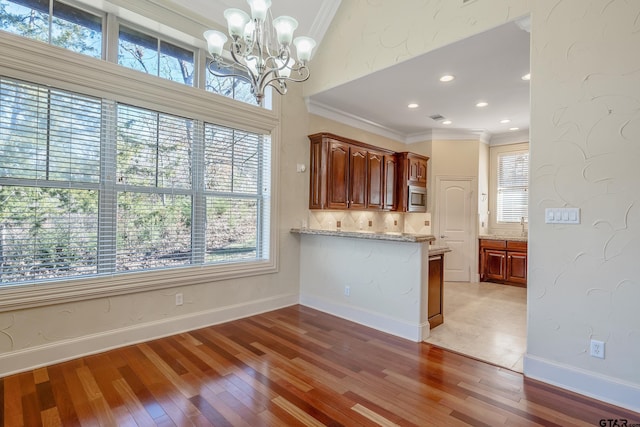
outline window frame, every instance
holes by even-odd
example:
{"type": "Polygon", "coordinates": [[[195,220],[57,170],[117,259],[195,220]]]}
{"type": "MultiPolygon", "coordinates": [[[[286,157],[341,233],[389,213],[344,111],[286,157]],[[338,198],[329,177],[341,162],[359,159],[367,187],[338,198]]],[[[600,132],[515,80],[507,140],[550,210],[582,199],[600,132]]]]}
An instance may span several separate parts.
{"type": "MultiPolygon", "coordinates": [[[[489,150],[490,165],[489,170],[490,185],[489,198],[490,205],[489,226],[491,232],[518,233],[522,231],[522,226],[519,222],[498,222],[498,178],[499,156],[511,154],[529,153],[529,142],[500,145],[492,145],[489,150]]],[[[526,217],[525,224],[529,221],[526,217]]]]}
{"type": "MultiPolygon", "coordinates": [[[[60,3],[83,12],[100,18],[101,22],[101,48],[100,56],[96,57],[81,53],[78,54],[87,56],[92,58],[106,60],[107,32],[107,22],[108,14],[104,11],[95,8],[83,3],[71,0],[72,1],[62,0],[48,0],[49,5],[47,10],[49,27],[47,35],[47,41],[38,41],[40,42],[58,48],[67,49],[53,44],[51,40],[53,18],[54,20],[57,16],[53,14],[54,10],[54,2],[60,3]]],[[[29,37],[23,37],[29,40],[37,41],[39,40],[29,37]]],[[[20,35],[12,33],[7,33],[18,36],[20,35]]],[[[0,33],[3,32],[1,29],[0,33]]]]}
{"type": "MultiPolygon", "coordinates": [[[[107,62],[2,31],[0,35],[0,55],[4,58],[0,66],[0,74],[8,77],[107,99],[173,115],[177,115],[250,132],[271,134],[271,180],[270,223],[263,231],[269,234],[269,258],[262,261],[190,266],[83,278],[64,279],[42,283],[0,287],[0,312],[18,309],[174,287],[179,283],[183,285],[209,284],[221,280],[274,273],[278,271],[278,184],[277,175],[279,158],[280,124],[280,100],[276,97],[273,110],[267,110],[168,80],[154,77],[107,62]],[[96,87],[95,81],[101,81],[100,87],[96,87]]],[[[204,54],[200,51],[196,55],[201,58],[204,54]]]]}

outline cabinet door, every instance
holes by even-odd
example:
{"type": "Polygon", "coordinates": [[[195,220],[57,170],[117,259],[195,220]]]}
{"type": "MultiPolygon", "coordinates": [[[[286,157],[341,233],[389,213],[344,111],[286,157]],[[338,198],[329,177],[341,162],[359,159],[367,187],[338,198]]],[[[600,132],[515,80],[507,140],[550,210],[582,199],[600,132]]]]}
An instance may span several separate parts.
{"type": "Polygon", "coordinates": [[[368,153],[366,149],[352,146],[350,150],[349,175],[349,200],[348,207],[351,209],[366,209],[367,181],[367,161],[368,153]]]}
{"type": "Polygon", "coordinates": [[[419,172],[419,167],[417,159],[412,157],[409,157],[408,161],[409,165],[408,170],[409,174],[408,176],[408,180],[413,183],[418,182],[419,172]]]}
{"type": "Polygon", "coordinates": [[[397,210],[397,159],[395,155],[386,155],[384,158],[384,204],[383,208],[386,210],[397,210]]]}
{"type": "Polygon", "coordinates": [[[526,285],[527,281],[527,254],[523,252],[515,252],[507,251],[507,266],[506,279],[507,281],[519,284],[526,285]]]}
{"type": "Polygon", "coordinates": [[[409,183],[413,185],[417,185],[426,187],[427,179],[427,159],[410,154],[408,158],[408,179],[409,183]]]}
{"type": "Polygon", "coordinates": [[[429,265],[428,300],[427,304],[428,308],[428,318],[430,325],[430,329],[443,323],[443,255],[429,257],[429,265]]]}
{"type": "Polygon", "coordinates": [[[327,170],[328,177],[327,182],[327,190],[328,196],[327,207],[331,209],[344,209],[348,208],[348,198],[349,190],[348,186],[349,158],[349,145],[338,141],[332,140],[329,144],[329,150],[327,170]]]}
{"type": "Polygon", "coordinates": [[[383,185],[384,181],[384,158],[383,154],[370,151],[368,152],[367,177],[367,209],[381,210],[383,208],[384,194],[384,189],[383,185]]]}
{"type": "Polygon", "coordinates": [[[423,159],[417,159],[416,161],[417,167],[416,165],[417,173],[417,183],[423,186],[426,186],[427,180],[427,161],[423,159]]]}
{"type": "Polygon", "coordinates": [[[506,278],[506,251],[494,250],[485,249],[484,258],[484,280],[493,280],[504,281],[506,278]]]}
{"type": "Polygon", "coordinates": [[[312,141],[310,148],[310,185],[309,208],[312,209],[320,209],[324,208],[324,189],[323,187],[327,178],[325,173],[322,169],[323,151],[324,145],[320,139],[319,141],[312,141]]]}

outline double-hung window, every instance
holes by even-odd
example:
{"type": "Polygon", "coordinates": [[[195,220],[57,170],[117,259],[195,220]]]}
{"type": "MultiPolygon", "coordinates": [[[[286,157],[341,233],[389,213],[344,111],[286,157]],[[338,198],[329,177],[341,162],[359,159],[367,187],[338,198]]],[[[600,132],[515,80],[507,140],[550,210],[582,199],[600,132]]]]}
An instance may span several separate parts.
{"type": "Polygon", "coordinates": [[[44,302],[175,286],[178,278],[184,285],[275,271],[277,267],[272,217],[272,160],[271,133],[277,130],[279,120],[275,112],[225,100],[207,93],[211,91],[248,102],[254,100],[248,85],[241,80],[204,79],[203,53],[183,42],[175,42],[74,2],[68,4],[55,0],[0,0],[0,49],[7,61],[0,76],[0,284],[8,293],[0,293],[0,305],[31,304],[34,292],[44,302]],[[104,57],[122,67],[103,66],[104,57]],[[182,84],[164,83],[149,74],[182,84]],[[103,45],[114,47],[108,56],[103,50],[103,45]],[[24,300],[14,298],[24,290],[24,300]],[[7,32],[32,40],[18,39],[7,32]],[[45,44],[66,48],[56,50],[45,44]]]}
{"type": "Polygon", "coordinates": [[[528,192],[529,170],[529,155],[528,151],[517,151],[498,154],[497,159],[497,223],[519,223],[527,220],[528,214],[528,192]]]}
{"type": "Polygon", "coordinates": [[[12,79],[0,77],[0,239],[0,284],[14,284],[84,276],[95,276],[196,265],[226,264],[268,260],[270,255],[271,155],[270,136],[235,129],[188,118],[12,79]]]}
{"type": "Polygon", "coordinates": [[[0,77],[0,197],[0,283],[30,281],[97,273],[98,214],[100,182],[101,124],[101,100],[94,98],[0,77]]]}

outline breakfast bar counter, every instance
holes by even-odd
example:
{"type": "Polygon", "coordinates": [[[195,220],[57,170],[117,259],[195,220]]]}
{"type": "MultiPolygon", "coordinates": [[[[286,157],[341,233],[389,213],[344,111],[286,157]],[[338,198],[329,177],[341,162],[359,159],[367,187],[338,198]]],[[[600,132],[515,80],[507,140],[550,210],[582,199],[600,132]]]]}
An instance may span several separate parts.
{"type": "Polygon", "coordinates": [[[429,243],[436,239],[430,235],[416,235],[401,233],[369,233],[307,229],[292,229],[291,233],[300,235],[300,302],[304,305],[398,336],[415,341],[421,341],[429,337],[428,305],[429,257],[437,252],[440,256],[449,250],[445,247],[435,247],[431,254],[429,243]]]}

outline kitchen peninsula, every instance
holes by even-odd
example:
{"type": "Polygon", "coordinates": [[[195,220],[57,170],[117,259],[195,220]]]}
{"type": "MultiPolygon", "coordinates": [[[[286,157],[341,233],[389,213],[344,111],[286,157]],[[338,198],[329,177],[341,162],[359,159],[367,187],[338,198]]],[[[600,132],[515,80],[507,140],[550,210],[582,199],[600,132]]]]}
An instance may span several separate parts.
{"type": "Polygon", "coordinates": [[[437,258],[442,262],[443,254],[450,250],[445,247],[434,247],[429,244],[435,240],[434,236],[428,235],[387,232],[374,233],[353,231],[315,230],[317,229],[291,229],[291,233],[300,234],[300,302],[305,305],[398,336],[415,341],[422,341],[430,335],[429,308],[437,306],[440,312],[432,314],[441,324],[442,314],[442,276],[438,275],[437,289],[429,290],[429,263],[437,258]],[[439,295],[440,304],[428,303],[429,295],[439,295]]]}

